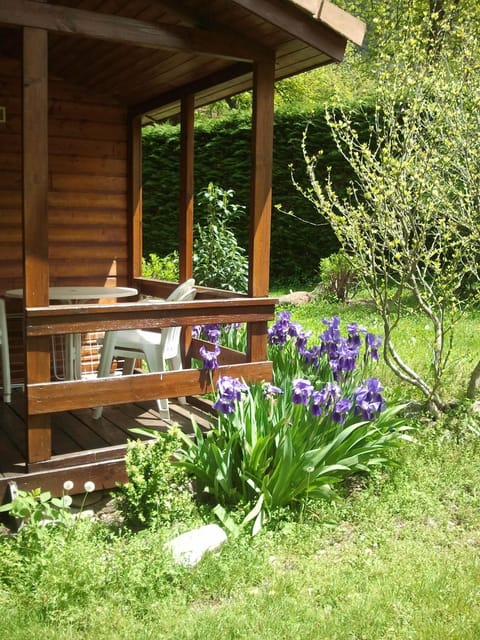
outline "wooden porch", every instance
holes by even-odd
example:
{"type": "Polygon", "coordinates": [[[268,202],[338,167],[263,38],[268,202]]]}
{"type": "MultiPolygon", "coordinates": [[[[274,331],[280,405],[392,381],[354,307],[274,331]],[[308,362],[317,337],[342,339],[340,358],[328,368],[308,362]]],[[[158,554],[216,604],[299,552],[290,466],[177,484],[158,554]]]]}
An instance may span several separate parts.
{"type": "Polygon", "coordinates": [[[349,39],[360,44],[366,26],[326,0],[219,0],[214,3],[137,0],[110,2],[106,0],[0,0],[0,294],[21,287],[23,300],[15,310],[17,325],[8,337],[14,382],[24,383],[25,401],[0,409],[0,435],[2,474],[19,474],[19,486],[36,486],[57,491],[66,478],[83,482],[89,479],[106,488],[123,477],[126,430],[156,398],[195,397],[207,393],[219,375],[242,377],[247,381],[268,380],[272,373],[267,357],[267,324],[274,316],[275,301],[268,297],[275,80],[342,59],[349,39]],[[198,107],[246,90],[252,90],[250,195],[247,215],[249,278],[247,295],[198,287],[195,300],[184,302],[145,302],[145,297],[166,298],[173,284],[142,278],[143,205],[142,126],[176,116],[180,121],[178,219],[171,222],[178,227],[179,282],[192,278],[194,261],[195,193],[195,112],[198,107]],[[181,326],[183,370],[83,380],[52,381],[52,337],[129,329],[160,330],[174,326],[181,326]],[[222,348],[213,377],[190,365],[198,357],[202,343],[191,336],[193,325],[239,322],[248,326],[245,353],[222,348]],[[135,288],[139,299],[127,303],[50,305],[49,287],[71,286],[135,288]],[[94,425],[89,418],[92,406],[105,406],[105,421],[117,405],[130,408],[124,417],[94,425]]]}
{"type": "Polygon", "coordinates": [[[48,461],[27,466],[27,437],[25,403],[25,396],[22,390],[16,388],[12,395],[12,404],[5,404],[0,401],[0,503],[8,498],[8,484],[13,481],[19,489],[30,490],[40,487],[55,494],[61,494],[64,480],[71,479],[80,490],[86,480],[93,480],[97,489],[109,489],[126,480],[124,458],[127,442],[133,439],[148,440],[148,438],[132,433],[131,428],[143,428],[165,431],[173,424],[177,424],[186,433],[192,433],[191,416],[204,428],[209,428],[213,416],[205,403],[201,408],[194,406],[202,403],[192,399],[192,403],[185,405],[170,401],[170,421],[160,417],[155,400],[107,407],[99,421],[93,418],[91,409],[80,409],[54,414],[52,421],[52,457],[48,461]]]}

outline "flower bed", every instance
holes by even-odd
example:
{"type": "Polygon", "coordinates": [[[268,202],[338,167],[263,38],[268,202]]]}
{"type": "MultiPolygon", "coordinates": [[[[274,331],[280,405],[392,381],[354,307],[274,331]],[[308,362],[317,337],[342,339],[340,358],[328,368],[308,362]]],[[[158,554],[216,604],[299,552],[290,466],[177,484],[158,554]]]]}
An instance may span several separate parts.
{"type": "MultiPolygon", "coordinates": [[[[225,377],[219,379],[214,406],[219,415],[213,429],[205,434],[194,424],[196,440],[185,438],[185,445],[181,452],[181,463],[196,479],[199,492],[212,495],[218,503],[226,508],[243,503],[254,505],[249,517],[256,518],[257,528],[275,508],[301,504],[306,498],[333,497],[335,485],[354,473],[367,471],[376,465],[387,465],[392,463],[387,451],[409,438],[409,429],[401,415],[401,405],[387,406],[380,380],[366,374],[379,358],[380,338],[353,323],[348,325],[346,337],[341,335],[340,319],[323,320],[327,329],[321,334],[319,344],[309,345],[311,336],[291,320],[289,312],[279,312],[277,322],[269,329],[269,357],[274,363],[274,384],[265,383],[248,386],[241,380],[225,377]]],[[[216,367],[215,351],[203,350],[204,368],[211,370],[216,367]]],[[[218,340],[222,332],[209,326],[207,331],[218,340]]]]}

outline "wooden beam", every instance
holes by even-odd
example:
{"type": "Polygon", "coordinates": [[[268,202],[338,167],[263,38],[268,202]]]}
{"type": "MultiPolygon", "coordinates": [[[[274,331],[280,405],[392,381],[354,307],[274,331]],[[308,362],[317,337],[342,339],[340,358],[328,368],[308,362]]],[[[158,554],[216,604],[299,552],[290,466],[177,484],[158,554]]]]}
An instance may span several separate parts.
{"type": "Polygon", "coordinates": [[[255,14],[310,46],[325,53],[334,60],[339,61],[343,60],[346,44],[346,39],[327,25],[315,20],[304,11],[292,3],[286,2],[280,3],[275,0],[232,0],[233,4],[240,6],[250,12],[255,14]]]}
{"type": "Polygon", "coordinates": [[[147,101],[132,106],[130,110],[132,114],[141,115],[151,112],[164,106],[178,101],[188,96],[229,81],[235,78],[251,73],[253,68],[251,63],[239,62],[219,71],[198,79],[183,86],[163,93],[147,101]]]}
{"type": "Polygon", "coordinates": [[[253,300],[246,298],[229,298],[214,300],[198,300],[183,302],[156,302],[120,303],[109,305],[52,305],[48,307],[26,309],[25,328],[28,338],[74,333],[87,333],[91,331],[116,330],[131,328],[157,329],[174,326],[192,326],[198,324],[265,321],[273,319],[276,300],[269,298],[257,298],[253,300]]]}
{"type": "Polygon", "coordinates": [[[179,268],[180,282],[192,277],[193,267],[193,236],[194,212],[194,98],[192,94],[182,99],[181,105],[180,158],[180,200],[179,207],[180,211],[179,220],[179,268]]]}
{"type": "MultiPolygon", "coordinates": [[[[194,132],[195,104],[194,95],[190,94],[184,97],[181,102],[180,158],[180,191],[179,214],[179,275],[180,283],[193,276],[193,238],[194,216],[194,132]]],[[[189,353],[192,337],[192,328],[188,326],[182,330],[181,339],[181,356],[187,367],[191,367],[191,357],[185,355],[189,353]]]]}
{"type": "MultiPolygon", "coordinates": [[[[40,487],[45,491],[49,491],[56,496],[60,496],[64,494],[63,484],[67,479],[73,481],[76,488],[80,490],[86,481],[93,481],[97,490],[116,488],[118,482],[126,482],[128,478],[126,473],[124,456],[113,459],[97,461],[92,454],[90,462],[76,466],[71,466],[67,457],[63,466],[49,467],[47,462],[44,469],[35,463],[28,465],[28,473],[12,477],[18,489],[29,491],[40,487]]],[[[0,500],[4,500],[9,478],[0,478],[0,500]]]]}
{"type": "MultiPolygon", "coordinates": [[[[23,34],[23,221],[24,263],[24,306],[41,306],[48,305],[49,266],[48,261],[48,39],[47,32],[43,30],[26,28],[23,34]]],[[[50,340],[46,335],[33,338],[25,335],[25,366],[27,389],[28,385],[43,382],[50,379],[50,340]]],[[[27,413],[27,439],[28,461],[32,462],[49,458],[51,454],[51,428],[49,416],[33,416],[27,413]]]]}
{"type": "Polygon", "coordinates": [[[128,126],[129,133],[128,140],[128,178],[129,200],[129,265],[128,269],[129,277],[129,284],[132,285],[134,278],[141,277],[142,273],[142,150],[141,117],[129,117],[128,126]]]}
{"type": "Polygon", "coordinates": [[[216,382],[220,376],[229,376],[242,378],[250,382],[270,381],[272,377],[272,364],[269,360],[264,362],[229,364],[220,366],[212,372],[201,369],[188,369],[156,373],[138,374],[77,381],[57,382],[32,385],[29,391],[29,401],[28,410],[33,414],[42,414],[97,406],[117,404],[208,393],[214,390],[216,382]]]}
{"type": "Polygon", "coordinates": [[[148,48],[173,50],[210,55],[222,58],[241,60],[263,59],[271,56],[271,51],[259,44],[233,34],[199,30],[178,25],[166,24],[162,25],[114,15],[77,9],[29,0],[0,0],[0,23],[44,29],[54,32],[63,33],[148,48]]]}
{"type": "MultiPolygon", "coordinates": [[[[269,290],[270,249],[272,194],[272,177],[275,65],[274,59],[266,63],[255,63],[253,87],[252,138],[252,158],[249,241],[249,295],[253,297],[268,296],[269,290]]],[[[250,361],[265,360],[267,348],[267,322],[249,324],[247,334],[247,354],[250,361]]]]}

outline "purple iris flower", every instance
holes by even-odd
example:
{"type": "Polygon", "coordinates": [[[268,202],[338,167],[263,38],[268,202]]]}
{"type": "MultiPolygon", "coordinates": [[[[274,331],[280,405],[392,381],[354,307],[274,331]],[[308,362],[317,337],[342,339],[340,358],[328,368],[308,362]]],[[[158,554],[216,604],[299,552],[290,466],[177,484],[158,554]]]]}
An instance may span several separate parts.
{"type": "Polygon", "coordinates": [[[244,382],[237,378],[233,378],[230,376],[224,376],[219,378],[217,382],[217,388],[221,395],[237,401],[241,400],[241,393],[249,389],[244,382]]]}
{"type": "Polygon", "coordinates": [[[229,414],[234,413],[235,409],[235,403],[231,400],[222,396],[220,396],[213,405],[213,409],[218,412],[226,415],[229,414]]]}
{"type": "Polygon", "coordinates": [[[330,363],[333,373],[350,372],[354,371],[356,367],[357,357],[359,352],[358,348],[348,343],[348,341],[344,338],[340,338],[337,346],[336,357],[331,359],[330,363]]]}
{"type": "Polygon", "coordinates": [[[320,336],[323,342],[327,343],[337,343],[340,338],[340,318],[337,316],[333,316],[331,320],[322,319],[322,323],[328,327],[320,336]]]}
{"type": "Polygon", "coordinates": [[[328,382],[321,390],[313,391],[312,396],[311,411],[314,416],[319,416],[330,411],[341,396],[341,390],[338,384],[328,382]]]}
{"type": "Polygon", "coordinates": [[[366,420],[371,420],[379,413],[385,409],[385,402],[382,394],[383,388],[380,382],[377,378],[369,378],[358,387],[354,393],[355,405],[355,415],[361,415],[366,420]]]}
{"type": "Polygon", "coordinates": [[[296,404],[300,404],[307,405],[310,397],[313,391],[313,386],[309,380],[303,379],[294,379],[293,382],[292,403],[296,404]]]}
{"type": "Polygon", "coordinates": [[[266,383],[264,387],[264,397],[269,399],[273,399],[275,396],[279,395],[283,395],[283,392],[284,393],[282,389],[269,383],[266,383]]]}
{"type": "Polygon", "coordinates": [[[297,337],[302,330],[302,328],[300,324],[292,322],[290,322],[288,326],[287,332],[288,336],[293,337],[297,337]]]}
{"type": "Polygon", "coordinates": [[[322,354],[321,352],[321,348],[318,344],[309,349],[304,349],[301,354],[305,360],[307,364],[312,365],[310,366],[318,367],[320,358],[322,354]]]}
{"type": "Polygon", "coordinates": [[[289,335],[290,324],[290,320],[291,314],[287,311],[282,311],[277,314],[277,321],[270,327],[268,331],[268,335],[269,343],[284,346],[286,342],[289,335]]]}
{"type": "Polygon", "coordinates": [[[221,333],[221,328],[220,324],[207,324],[203,326],[203,331],[205,336],[208,341],[216,344],[219,341],[221,333]]]}
{"type": "Polygon", "coordinates": [[[241,400],[242,391],[246,391],[248,388],[246,384],[237,378],[233,378],[229,376],[224,376],[218,379],[217,386],[220,395],[212,407],[219,412],[225,414],[232,414],[235,410],[235,403],[241,400]]]}
{"type": "Polygon", "coordinates": [[[192,337],[195,338],[200,338],[202,331],[202,326],[200,325],[196,325],[192,326],[192,337]]]}
{"type": "Polygon", "coordinates": [[[347,414],[351,409],[353,405],[352,401],[347,398],[341,398],[335,405],[334,409],[331,415],[332,420],[337,423],[342,424],[345,422],[347,414]]]}
{"type": "Polygon", "coordinates": [[[203,361],[203,368],[209,370],[213,370],[218,368],[218,363],[217,358],[220,353],[220,348],[216,345],[213,351],[208,351],[203,344],[199,351],[203,361]]]}
{"type": "Polygon", "coordinates": [[[308,340],[311,335],[311,332],[307,332],[303,331],[300,327],[297,334],[296,347],[300,355],[304,354],[306,350],[308,340]]]}
{"type": "Polygon", "coordinates": [[[281,346],[285,345],[288,338],[293,338],[305,335],[300,324],[292,322],[290,321],[291,315],[289,311],[282,311],[277,314],[277,321],[268,329],[268,337],[269,343],[281,346]]]}
{"type": "Polygon", "coordinates": [[[371,333],[367,333],[365,339],[366,344],[368,352],[372,360],[379,361],[379,354],[378,350],[382,343],[382,337],[378,335],[376,336],[371,333]]]}
{"type": "Polygon", "coordinates": [[[347,324],[347,328],[348,336],[347,341],[349,345],[358,349],[360,348],[361,344],[361,338],[360,334],[366,333],[366,329],[359,327],[357,323],[355,322],[347,324]]]}

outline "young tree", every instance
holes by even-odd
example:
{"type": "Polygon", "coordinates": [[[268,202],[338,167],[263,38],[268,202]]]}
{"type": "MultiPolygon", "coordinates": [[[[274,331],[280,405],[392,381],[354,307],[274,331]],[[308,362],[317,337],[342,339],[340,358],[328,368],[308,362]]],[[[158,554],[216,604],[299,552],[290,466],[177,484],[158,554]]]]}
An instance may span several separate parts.
{"type": "Polygon", "coordinates": [[[399,377],[420,390],[433,413],[444,411],[450,398],[442,382],[449,360],[455,326],[466,307],[465,283],[479,277],[477,261],[480,251],[480,55],[475,22],[453,14],[457,3],[444,2],[442,15],[426,12],[421,20],[409,23],[408,40],[392,57],[389,50],[378,52],[376,67],[375,115],[369,140],[361,140],[347,113],[340,116],[327,115],[336,144],[356,174],[348,198],[341,198],[335,193],[334,178],[318,179],[315,173],[316,156],[308,153],[306,140],[304,151],[310,185],[308,189],[297,186],[331,225],[382,317],[385,337],[384,354],[386,362],[399,377]],[[413,296],[419,311],[425,315],[432,327],[432,361],[429,375],[420,375],[394,347],[407,293],[413,296]]]}

